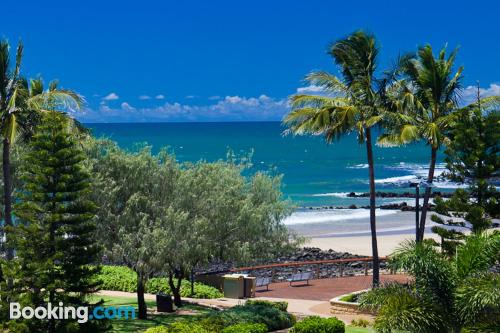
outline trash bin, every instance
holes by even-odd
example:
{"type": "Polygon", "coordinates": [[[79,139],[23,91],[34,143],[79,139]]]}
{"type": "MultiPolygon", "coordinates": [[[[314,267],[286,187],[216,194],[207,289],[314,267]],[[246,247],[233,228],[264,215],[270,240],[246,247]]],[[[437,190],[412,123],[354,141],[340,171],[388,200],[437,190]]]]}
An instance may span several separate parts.
{"type": "Polygon", "coordinates": [[[157,313],[158,312],[170,312],[168,313],[174,312],[173,307],[173,303],[171,295],[165,294],[156,294],[157,313]]]}
{"type": "Polygon", "coordinates": [[[223,286],[224,292],[224,297],[229,298],[233,298],[237,299],[244,298],[244,276],[239,274],[229,274],[224,276],[224,282],[223,286]]]}
{"type": "Polygon", "coordinates": [[[255,297],[256,283],[256,278],[254,277],[244,277],[244,297],[247,298],[251,298],[255,297]]]}

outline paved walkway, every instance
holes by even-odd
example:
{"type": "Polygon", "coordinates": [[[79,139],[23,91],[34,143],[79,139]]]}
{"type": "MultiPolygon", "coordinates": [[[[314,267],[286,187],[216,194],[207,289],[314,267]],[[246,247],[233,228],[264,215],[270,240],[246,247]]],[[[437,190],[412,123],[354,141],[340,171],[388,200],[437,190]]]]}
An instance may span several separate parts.
{"type": "MultiPolygon", "coordinates": [[[[333,298],[341,295],[361,290],[371,288],[372,276],[353,276],[351,277],[343,277],[324,279],[318,279],[309,281],[309,285],[301,282],[294,282],[292,287],[288,282],[274,283],[269,286],[269,291],[261,288],[257,289],[256,297],[264,297],[309,300],[328,301],[333,298]]],[[[381,283],[392,281],[406,282],[409,278],[404,275],[381,275],[381,283]]]]}

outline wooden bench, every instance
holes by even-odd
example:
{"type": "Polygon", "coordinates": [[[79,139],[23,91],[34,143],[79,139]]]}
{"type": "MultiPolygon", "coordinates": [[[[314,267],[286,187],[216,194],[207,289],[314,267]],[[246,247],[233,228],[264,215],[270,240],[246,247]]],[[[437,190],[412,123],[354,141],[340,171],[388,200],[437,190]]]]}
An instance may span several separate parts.
{"type": "Polygon", "coordinates": [[[256,288],[259,287],[266,287],[266,290],[269,290],[269,285],[272,281],[271,277],[260,277],[256,278],[256,288]]]}
{"type": "Polygon", "coordinates": [[[307,285],[309,285],[309,280],[313,279],[313,272],[304,272],[300,273],[292,274],[292,276],[288,279],[287,280],[290,284],[291,287],[293,281],[294,282],[306,281],[307,285]]]}

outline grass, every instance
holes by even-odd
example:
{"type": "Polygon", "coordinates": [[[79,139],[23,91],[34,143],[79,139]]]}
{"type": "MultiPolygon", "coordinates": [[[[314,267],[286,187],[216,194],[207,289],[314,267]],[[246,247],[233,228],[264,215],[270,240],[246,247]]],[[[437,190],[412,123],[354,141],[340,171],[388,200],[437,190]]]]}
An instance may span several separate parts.
{"type": "MultiPolygon", "coordinates": [[[[148,315],[148,320],[112,320],[113,329],[109,332],[116,333],[137,333],[142,332],[151,327],[170,324],[178,320],[185,319],[190,319],[194,317],[193,315],[182,315],[170,314],[152,315],[148,315]]],[[[102,299],[104,300],[104,306],[132,306],[137,307],[136,298],[126,297],[96,296],[94,296],[92,301],[98,301],[102,299]]],[[[213,310],[197,305],[187,304],[182,307],[183,310],[192,310],[198,312],[200,315],[209,313],[213,310]]],[[[146,300],[147,308],[154,308],[157,303],[153,300],[146,300]]]]}

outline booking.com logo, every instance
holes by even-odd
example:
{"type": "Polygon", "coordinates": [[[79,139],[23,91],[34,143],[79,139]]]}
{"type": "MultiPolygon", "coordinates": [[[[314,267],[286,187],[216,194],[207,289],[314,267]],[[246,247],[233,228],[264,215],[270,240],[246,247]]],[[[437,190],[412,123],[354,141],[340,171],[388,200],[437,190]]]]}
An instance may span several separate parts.
{"type": "Polygon", "coordinates": [[[30,319],[34,318],[39,319],[53,319],[57,320],[72,319],[77,319],[77,323],[85,323],[90,320],[113,319],[136,319],[135,308],[131,306],[121,306],[117,307],[113,306],[106,307],[98,306],[92,309],[91,313],[89,315],[89,307],[84,306],[78,307],[68,306],[64,306],[62,302],[59,302],[58,306],[54,306],[49,302],[46,306],[42,306],[34,308],[28,306],[24,307],[21,307],[20,303],[10,303],[10,319],[30,319]]]}

